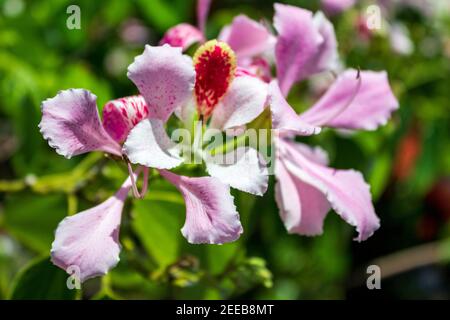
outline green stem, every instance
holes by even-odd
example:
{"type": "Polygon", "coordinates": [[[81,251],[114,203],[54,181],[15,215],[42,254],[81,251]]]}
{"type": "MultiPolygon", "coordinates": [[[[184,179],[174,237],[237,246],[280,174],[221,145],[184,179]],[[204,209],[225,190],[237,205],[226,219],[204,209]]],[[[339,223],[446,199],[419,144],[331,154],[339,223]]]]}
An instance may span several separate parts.
{"type": "Polygon", "coordinates": [[[0,181],[0,192],[17,192],[22,191],[28,187],[33,191],[37,193],[62,192],[69,194],[74,193],[79,187],[81,185],[96,175],[99,170],[92,170],[100,160],[106,160],[102,153],[95,152],[88,155],[71,171],[62,173],[48,175],[35,178],[33,182],[27,181],[27,178],[7,181],[0,181]]]}
{"type": "Polygon", "coordinates": [[[6,192],[4,193],[12,192],[16,192],[21,191],[26,188],[27,185],[26,184],[24,180],[1,180],[0,183],[0,192],[6,192]]]}
{"type": "Polygon", "coordinates": [[[73,193],[69,193],[67,196],[68,206],[68,211],[67,211],[69,216],[72,215],[76,214],[78,209],[78,200],[77,196],[73,193]]]}
{"type": "Polygon", "coordinates": [[[236,149],[237,146],[241,145],[245,145],[247,138],[248,137],[244,134],[237,137],[235,137],[229,140],[223,144],[209,151],[212,156],[216,155],[217,154],[225,154],[236,149]]]}

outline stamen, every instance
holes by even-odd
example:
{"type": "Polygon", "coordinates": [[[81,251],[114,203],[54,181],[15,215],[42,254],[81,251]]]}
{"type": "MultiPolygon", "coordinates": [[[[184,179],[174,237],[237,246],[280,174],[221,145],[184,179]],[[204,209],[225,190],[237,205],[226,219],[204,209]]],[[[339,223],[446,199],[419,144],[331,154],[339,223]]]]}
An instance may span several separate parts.
{"type": "Polygon", "coordinates": [[[139,167],[135,174],[134,172],[131,164],[129,160],[125,158],[127,165],[128,170],[131,181],[133,195],[135,198],[142,199],[145,195],[147,191],[148,187],[148,184],[149,170],[147,167],[139,167]],[[143,168],[143,186],[141,192],[139,192],[137,186],[135,176],[136,174],[136,178],[138,178],[140,172],[142,168],[143,168]]]}
{"type": "Polygon", "coordinates": [[[226,43],[215,40],[210,40],[196,50],[193,60],[196,73],[195,91],[198,113],[206,120],[211,114],[214,108],[227,91],[235,75],[236,65],[236,59],[235,54],[232,50],[226,43]]]}
{"type": "Polygon", "coordinates": [[[144,198],[145,194],[147,193],[148,187],[149,169],[150,168],[144,167],[143,172],[143,185],[140,193],[140,197],[141,199],[144,198]]]}

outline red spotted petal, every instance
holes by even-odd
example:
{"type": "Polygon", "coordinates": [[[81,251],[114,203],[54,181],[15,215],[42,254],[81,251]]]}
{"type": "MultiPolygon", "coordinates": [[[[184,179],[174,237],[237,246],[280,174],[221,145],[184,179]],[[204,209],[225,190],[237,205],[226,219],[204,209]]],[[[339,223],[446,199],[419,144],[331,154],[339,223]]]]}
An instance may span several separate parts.
{"type": "Polygon", "coordinates": [[[196,73],[195,90],[195,95],[199,114],[206,118],[210,116],[214,108],[225,94],[234,78],[236,67],[236,59],[235,54],[232,50],[226,43],[212,40],[199,47],[194,56],[194,64],[196,73]]]}
{"type": "Polygon", "coordinates": [[[148,116],[149,112],[148,107],[143,97],[141,96],[132,96],[118,99],[108,102],[103,109],[103,125],[105,129],[114,140],[118,142],[123,142],[132,128],[140,121],[148,116]]]}

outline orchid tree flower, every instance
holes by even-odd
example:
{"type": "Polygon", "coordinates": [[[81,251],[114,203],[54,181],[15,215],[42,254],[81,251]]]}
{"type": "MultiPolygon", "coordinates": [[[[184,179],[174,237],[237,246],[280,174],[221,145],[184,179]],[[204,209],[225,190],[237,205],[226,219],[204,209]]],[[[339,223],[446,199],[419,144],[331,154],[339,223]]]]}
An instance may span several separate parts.
{"type": "MultiPolygon", "coordinates": [[[[92,151],[102,151],[122,158],[122,148],[120,144],[136,124],[147,120],[149,109],[144,99],[140,96],[124,98],[107,103],[103,110],[103,125],[100,121],[96,104],[96,97],[85,89],[72,89],[59,92],[56,97],[44,101],[42,105],[42,120],[39,126],[43,135],[58,153],[68,158],[72,156],[92,151]]],[[[90,209],[64,219],[58,226],[52,246],[51,255],[54,264],[66,270],[70,267],[78,268],[81,281],[104,274],[118,263],[120,250],[119,233],[123,206],[130,189],[135,187],[135,181],[140,171],[144,171],[143,191],[137,196],[144,196],[147,187],[148,169],[144,167],[132,172],[117,193],[99,205],[90,209]]],[[[214,243],[218,244],[236,240],[243,231],[228,185],[213,177],[192,177],[179,176],[161,169],[160,174],[181,191],[186,203],[186,221],[181,231],[190,243],[214,243]]],[[[170,162],[159,168],[171,166],[170,162]]]]}
{"type": "Polygon", "coordinates": [[[280,215],[288,232],[311,236],[321,234],[325,217],[331,208],[356,229],[358,233],[356,240],[361,241],[370,237],[379,226],[379,220],[372,205],[370,190],[361,173],[353,170],[337,170],[327,167],[328,160],[326,153],[318,148],[312,148],[294,141],[293,137],[318,134],[323,127],[354,130],[374,130],[387,122],[393,112],[399,105],[390,87],[386,72],[362,71],[350,69],[339,74],[334,82],[320,99],[310,108],[300,115],[287,103],[286,97],[294,84],[316,73],[329,70],[337,56],[337,44],[333,26],[323,15],[314,15],[309,11],[288,5],[276,4],[274,22],[278,35],[275,49],[277,73],[277,79],[272,81],[269,86],[269,101],[272,118],[272,127],[276,133],[274,143],[276,150],[275,172],[276,180],[276,198],[280,211],[280,215]]]}
{"type": "Polygon", "coordinates": [[[216,117],[215,124],[222,129],[242,124],[253,119],[264,108],[267,96],[267,85],[257,78],[248,76],[235,76],[234,52],[222,43],[212,42],[204,46],[194,60],[182,54],[181,49],[166,45],[159,47],[148,46],[129,68],[129,77],[137,86],[141,95],[118,99],[107,103],[103,109],[103,122],[99,117],[95,95],[84,89],[73,89],[62,91],[55,97],[44,101],[42,105],[42,120],[39,126],[44,137],[58,153],[68,158],[91,151],[102,151],[127,161],[130,175],[117,193],[98,206],[64,219],[57,228],[51,252],[52,260],[56,265],[64,269],[73,266],[79,268],[82,281],[105,273],[118,263],[120,247],[118,238],[123,204],[131,188],[137,197],[143,197],[146,191],[149,167],[158,169],[160,175],[175,186],[181,192],[186,204],[186,220],[181,232],[190,243],[203,243],[220,244],[238,239],[243,229],[230,192],[230,185],[257,194],[263,194],[267,186],[267,173],[256,150],[248,148],[241,150],[245,155],[234,165],[223,166],[210,161],[207,169],[213,177],[189,177],[176,175],[167,170],[182,164],[183,160],[177,153],[163,126],[175,109],[183,107],[193,99],[196,89],[195,99],[200,113],[205,121],[209,117],[216,117]],[[144,174],[143,191],[139,192],[136,186],[136,179],[141,170],[144,174]],[[220,108],[219,104],[226,104],[226,111],[218,116],[220,108]],[[133,173],[130,161],[141,165],[133,173]]]}
{"type": "MultiPolygon", "coordinates": [[[[230,186],[260,196],[267,190],[268,176],[264,160],[257,150],[250,147],[240,147],[232,154],[237,156],[231,164],[217,161],[218,157],[202,150],[201,154],[210,177],[192,177],[180,176],[167,171],[182,164],[184,160],[177,146],[169,137],[164,126],[175,110],[181,120],[193,108],[204,124],[221,132],[241,127],[256,118],[266,106],[268,84],[252,73],[238,69],[236,54],[225,42],[214,40],[202,44],[193,59],[182,53],[182,48],[165,45],[154,47],[148,45],[129,67],[128,76],[138,87],[140,95],[110,101],[103,107],[103,121],[99,117],[95,95],[84,89],[73,89],[62,91],[55,97],[43,102],[40,128],[44,137],[58,153],[68,158],[91,151],[102,151],[122,159],[128,164],[129,176],[117,193],[98,206],[65,219],[58,226],[51,253],[53,262],[65,270],[72,265],[80,268],[82,281],[105,273],[118,263],[120,247],[118,237],[123,205],[130,188],[138,199],[146,193],[149,169],[157,169],[161,176],[176,187],[182,195],[186,204],[186,221],[180,232],[191,243],[220,244],[238,239],[243,230],[230,191],[230,186]],[[144,177],[143,190],[139,192],[136,186],[136,179],[141,171],[144,177]],[[132,163],[139,166],[133,173],[132,163]]],[[[202,20],[206,21],[207,7],[203,3],[202,20]]]]}
{"type": "MultiPolygon", "coordinates": [[[[333,26],[320,11],[314,15],[309,11],[287,5],[275,4],[274,24],[277,34],[274,50],[277,78],[269,84],[270,107],[272,115],[272,126],[276,133],[275,146],[279,154],[275,166],[275,172],[277,179],[277,198],[283,220],[288,219],[293,215],[297,218],[297,225],[311,221],[316,223],[316,229],[312,231],[287,223],[288,231],[304,234],[317,234],[322,231],[318,226],[323,224],[323,218],[331,206],[347,221],[356,227],[360,234],[357,239],[363,240],[370,236],[378,226],[378,219],[374,212],[370,194],[362,176],[354,171],[323,169],[321,183],[318,177],[315,182],[293,167],[304,167],[302,160],[317,162],[326,169],[326,161],[319,161],[314,157],[301,156],[312,152],[306,146],[290,148],[292,144],[296,146],[292,139],[295,135],[307,135],[318,134],[323,127],[330,127],[354,130],[359,129],[374,130],[388,121],[392,112],[398,108],[398,103],[393,95],[385,72],[362,71],[349,69],[341,73],[333,84],[317,103],[300,116],[287,104],[286,97],[294,84],[315,74],[326,71],[337,71],[339,63],[336,38],[333,26]],[[312,201],[320,210],[301,209],[301,221],[299,197],[291,198],[292,191],[296,189],[305,196],[301,190],[308,187],[315,189],[315,193],[325,197],[321,204],[317,201],[312,201]],[[361,203],[356,202],[354,206],[339,202],[347,192],[348,186],[360,191],[361,203]],[[334,177],[325,180],[324,175],[339,173],[342,178],[342,184],[336,183],[333,189],[328,185],[334,177]],[[285,175],[293,172],[299,174],[291,190],[281,187],[288,184],[289,178],[285,175]],[[295,153],[291,149],[301,149],[295,153]],[[344,181],[352,182],[346,185],[344,181]],[[285,164],[288,157],[290,162],[285,164]]],[[[232,32],[224,28],[219,37],[226,39],[232,32]]],[[[313,165],[313,170],[321,168],[313,165]]]]}
{"type": "MultiPolygon", "coordinates": [[[[129,68],[128,76],[137,86],[150,107],[149,112],[151,117],[142,121],[132,129],[124,145],[124,153],[132,163],[159,169],[170,169],[178,166],[186,161],[181,154],[182,149],[169,139],[163,124],[175,111],[183,119],[185,114],[194,111],[207,129],[214,129],[219,132],[241,127],[256,118],[264,109],[267,99],[267,84],[256,77],[245,74],[236,74],[236,60],[235,53],[226,43],[215,40],[211,40],[200,46],[192,59],[182,53],[180,47],[172,47],[166,44],[161,47],[146,46],[144,53],[136,58],[129,68]],[[184,103],[174,103],[173,98],[182,96],[184,103]],[[183,77],[188,66],[193,77],[183,77]]],[[[200,150],[200,158],[204,160],[208,173],[231,187],[257,195],[263,195],[267,188],[268,175],[264,160],[257,150],[250,147],[240,147],[229,155],[236,160],[231,163],[223,161],[228,155],[212,156],[207,150],[200,150]]]]}

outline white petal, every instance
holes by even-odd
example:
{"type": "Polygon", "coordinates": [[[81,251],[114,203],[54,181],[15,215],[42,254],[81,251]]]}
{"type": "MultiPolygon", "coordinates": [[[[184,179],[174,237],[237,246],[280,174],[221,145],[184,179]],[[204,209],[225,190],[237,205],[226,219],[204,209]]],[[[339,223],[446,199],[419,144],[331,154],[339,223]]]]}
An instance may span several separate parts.
{"type": "Polygon", "coordinates": [[[162,121],[157,119],[145,119],[135,126],[131,131],[124,145],[123,150],[127,156],[131,163],[138,164],[153,168],[162,169],[168,169],[173,168],[181,164],[183,160],[180,156],[175,144],[171,141],[166,132],[162,121]]]}
{"type": "Polygon", "coordinates": [[[230,186],[239,190],[261,196],[266,192],[268,183],[268,170],[265,162],[261,154],[255,149],[247,147],[240,147],[235,150],[225,154],[204,157],[207,168],[207,170],[210,175],[219,179],[230,186]]]}
{"type": "Polygon", "coordinates": [[[255,77],[249,76],[240,76],[233,81],[227,93],[220,104],[215,108],[211,121],[211,127],[223,130],[244,125],[250,122],[263,112],[267,99],[267,92],[268,88],[267,84],[255,77]]]}
{"type": "Polygon", "coordinates": [[[200,243],[221,244],[237,240],[243,231],[238,214],[231,195],[229,186],[223,183],[219,179],[212,177],[191,177],[179,176],[167,171],[161,170],[160,174],[170,182],[176,186],[182,194],[186,204],[186,221],[181,231],[184,237],[191,243],[196,244],[200,243]]]}

